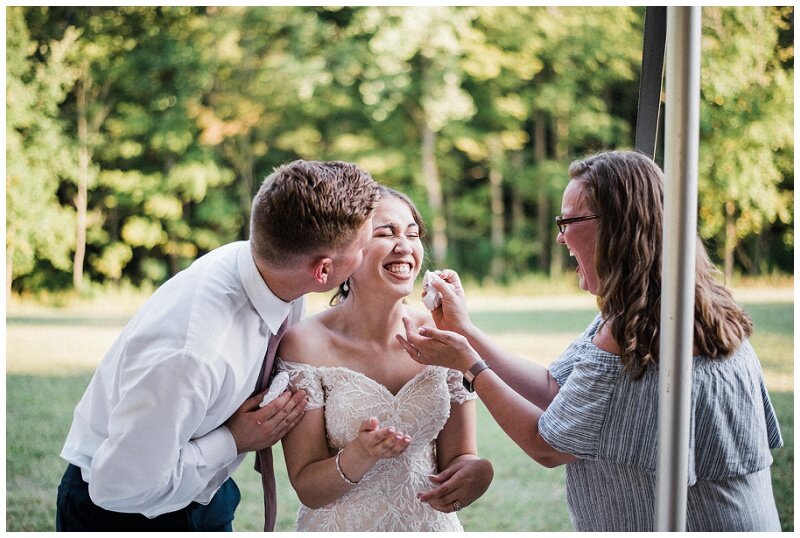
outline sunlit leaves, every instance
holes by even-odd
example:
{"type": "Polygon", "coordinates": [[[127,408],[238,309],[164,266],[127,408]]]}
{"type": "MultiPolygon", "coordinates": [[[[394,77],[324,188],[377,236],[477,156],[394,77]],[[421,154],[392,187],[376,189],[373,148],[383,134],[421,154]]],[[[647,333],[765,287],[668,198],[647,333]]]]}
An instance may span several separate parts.
{"type": "Polygon", "coordinates": [[[791,206],[791,194],[780,187],[789,171],[779,154],[790,150],[793,144],[793,126],[786,113],[794,108],[791,78],[778,62],[780,58],[775,54],[778,38],[773,12],[765,8],[741,7],[729,8],[709,7],[703,9],[701,136],[699,172],[700,200],[700,229],[703,236],[718,238],[717,245],[725,244],[725,235],[731,228],[726,225],[726,208],[733,202],[733,236],[726,239],[730,249],[742,239],[758,232],[778,220],[789,225],[793,217],[787,209],[791,206]]]}
{"type": "Polygon", "coordinates": [[[69,271],[71,254],[75,242],[73,213],[60,203],[57,194],[60,181],[70,177],[75,161],[70,142],[59,114],[59,106],[65,98],[75,79],[75,72],[66,60],[66,52],[78,36],[74,31],[67,31],[58,39],[49,39],[37,47],[25,23],[23,7],[8,7],[6,14],[6,168],[6,250],[8,279],[24,277],[36,270],[37,265],[51,266],[62,271],[69,271]],[[40,54],[39,61],[33,61],[36,54],[40,54]]]}
{"type": "Polygon", "coordinates": [[[165,233],[159,222],[143,217],[133,216],[128,218],[121,230],[121,237],[127,243],[133,246],[141,246],[150,249],[164,242],[167,238],[165,233]]]}
{"type": "Polygon", "coordinates": [[[103,249],[102,254],[90,257],[90,264],[100,273],[111,279],[118,280],[122,277],[123,271],[125,267],[132,257],[132,252],[131,245],[121,242],[116,242],[103,249]]]}

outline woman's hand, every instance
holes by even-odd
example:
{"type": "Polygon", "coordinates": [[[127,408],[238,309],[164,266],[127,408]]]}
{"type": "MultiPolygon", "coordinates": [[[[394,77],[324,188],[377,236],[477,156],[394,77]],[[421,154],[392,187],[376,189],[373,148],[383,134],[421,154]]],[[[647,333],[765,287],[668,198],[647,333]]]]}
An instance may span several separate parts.
{"type": "Polygon", "coordinates": [[[463,334],[468,331],[471,323],[467,312],[465,294],[458,275],[455,271],[448,269],[435,272],[440,278],[431,280],[431,286],[442,295],[442,305],[430,312],[438,329],[453,331],[463,334]]]}
{"type": "Polygon", "coordinates": [[[442,512],[452,512],[468,506],[482,495],[488,488],[493,478],[493,467],[489,460],[472,457],[463,457],[438,474],[431,476],[431,481],[438,486],[426,492],[417,493],[417,498],[422,502],[428,503],[432,508],[442,512]]]}
{"type": "Polygon", "coordinates": [[[471,346],[465,337],[455,332],[441,330],[428,327],[421,327],[417,330],[409,318],[403,317],[406,334],[406,338],[398,334],[396,337],[408,354],[416,361],[422,364],[442,366],[458,370],[464,372],[481,358],[471,346]]]}

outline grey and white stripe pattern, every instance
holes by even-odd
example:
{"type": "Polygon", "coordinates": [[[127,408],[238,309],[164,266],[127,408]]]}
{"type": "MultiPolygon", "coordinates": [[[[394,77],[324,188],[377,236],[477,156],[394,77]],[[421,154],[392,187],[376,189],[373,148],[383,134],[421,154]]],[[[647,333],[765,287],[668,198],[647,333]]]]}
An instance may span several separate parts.
{"type": "MultiPolygon", "coordinates": [[[[641,379],[635,381],[623,373],[619,357],[601,350],[590,342],[602,319],[598,316],[583,335],[571,344],[549,370],[562,389],[539,420],[539,431],[546,442],[558,450],[578,456],[579,460],[567,465],[567,499],[574,526],[579,531],[652,531],[654,505],[657,444],[658,370],[650,367],[641,379]]],[[[687,530],[780,530],[770,482],[771,449],[784,445],[765,385],[759,362],[748,341],[735,352],[723,361],[696,356],[693,377],[687,530]]]]}

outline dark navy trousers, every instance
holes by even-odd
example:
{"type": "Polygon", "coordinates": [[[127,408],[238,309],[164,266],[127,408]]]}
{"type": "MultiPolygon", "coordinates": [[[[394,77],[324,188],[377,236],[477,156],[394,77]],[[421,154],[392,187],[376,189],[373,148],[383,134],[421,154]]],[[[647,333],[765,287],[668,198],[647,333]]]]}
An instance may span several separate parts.
{"type": "Polygon", "coordinates": [[[111,531],[206,531],[232,531],[232,523],[235,510],[240,500],[240,492],[234,481],[230,478],[221,486],[208,505],[204,505],[194,502],[180,510],[151,518],[135,513],[123,513],[106,510],[94,504],[90,498],[87,483],[83,481],[79,467],[69,464],[58,488],[56,523],[56,530],[60,532],[111,531]]]}

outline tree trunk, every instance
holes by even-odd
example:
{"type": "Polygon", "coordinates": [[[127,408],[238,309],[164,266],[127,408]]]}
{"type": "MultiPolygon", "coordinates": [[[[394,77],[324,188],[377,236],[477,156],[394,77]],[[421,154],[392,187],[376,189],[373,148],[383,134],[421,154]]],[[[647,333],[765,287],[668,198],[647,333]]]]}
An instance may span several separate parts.
{"type": "Polygon", "coordinates": [[[505,265],[502,252],[505,241],[504,226],[505,228],[504,215],[503,189],[502,185],[503,175],[499,167],[502,151],[498,143],[490,143],[490,168],[489,173],[491,208],[491,241],[492,253],[491,272],[492,278],[496,281],[502,278],[505,271],[505,265]]]}
{"type": "Polygon", "coordinates": [[[736,235],[734,215],[735,211],[735,203],[731,200],[727,200],[725,207],[725,234],[724,257],[724,269],[725,281],[727,285],[731,285],[733,277],[733,271],[734,253],[736,245],[736,235]]]}
{"type": "Polygon", "coordinates": [[[763,231],[756,236],[753,248],[753,274],[757,275],[761,273],[762,265],[762,260],[764,248],[765,231],[761,230],[763,231]]]}
{"type": "MultiPolygon", "coordinates": [[[[7,242],[6,247],[6,301],[11,296],[13,277],[13,259],[15,247],[14,249],[13,239],[11,242],[7,242]]],[[[13,231],[12,236],[13,238],[13,231]]]]}
{"type": "Polygon", "coordinates": [[[446,262],[447,247],[446,222],[444,217],[443,194],[441,182],[439,177],[435,151],[436,135],[430,128],[425,121],[418,121],[421,137],[422,173],[429,205],[432,213],[432,244],[434,265],[438,268],[443,268],[446,262]]]}
{"type": "Polygon", "coordinates": [[[240,172],[240,176],[241,180],[239,188],[240,202],[242,213],[244,216],[244,221],[245,239],[250,238],[250,221],[255,184],[255,160],[252,152],[248,152],[244,159],[244,163],[240,172]]]}
{"type": "Polygon", "coordinates": [[[739,242],[735,248],[735,253],[738,258],[740,262],[745,268],[749,275],[755,275],[757,271],[756,267],[746,250],[746,246],[739,242]]]}
{"type": "Polygon", "coordinates": [[[250,236],[250,221],[253,199],[255,192],[255,158],[250,138],[253,133],[247,132],[238,134],[229,141],[224,142],[222,146],[223,156],[230,161],[237,175],[238,181],[236,187],[236,193],[241,213],[244,218],[240,239],[247,240],[250,236]]]}
{"type": "MultiPolygon", "coordinates": [[[[550,239],[550,199],[548,189],[549,185],[540,184],[536,195],[537,217],[536,215],[538,241],[540,245],[538,260],[538,269],[545,274],[549,269],[553,245],[550,239]]],[[[539,111],[534,120],[534,138],[533,142],[534,160],[537,165],[541,165],[546,159],[546,119],[543,113],[539,111]]]]}
{"type": "MultiPolygon", "coordinates": [[[[524,232],[525,220],[525,214],[522,194],[521,194],[518,182],[510,182],[511,194],[511,214],[510,231],[513,238],[520,240],[525,240],[522,236],[524,232]]],[[[524,274],[528,272],[527,258],[519,256],[513,256],[513,269],[515,276],[524,274]]],[[[519,175],[519,173],[524,167],[524,152],[518,151],[512,155],[512,164],[515,175],[519,175]]]]}
{"type": "MultiPolygon", "coordinates": [[[[566,161],[567,155],[566,139],[567,131],[567,121],[561,116],[554,116],[553,142],[553,146],[556,160],[560,162],[566,161]]],[[[557,248],[552,251],[553,253],[550,266],[550,276],[559,275],[564,272],[564,256],[565,249],[561,248],[557,248]]]]}
{"type": "Polygon", "coordinates": [[[85,72],[83,77],[79,81],[76,87],[77,124],[78,130],[78,189],[75,197],[76,215],[76,245],[73,266],[73,287],[79,291],[83,286],[83,271],[86,246],[86,239],[89,169],[91,159],[88,130],[88,113],[86,89],[88,74],[85,72]]]}

